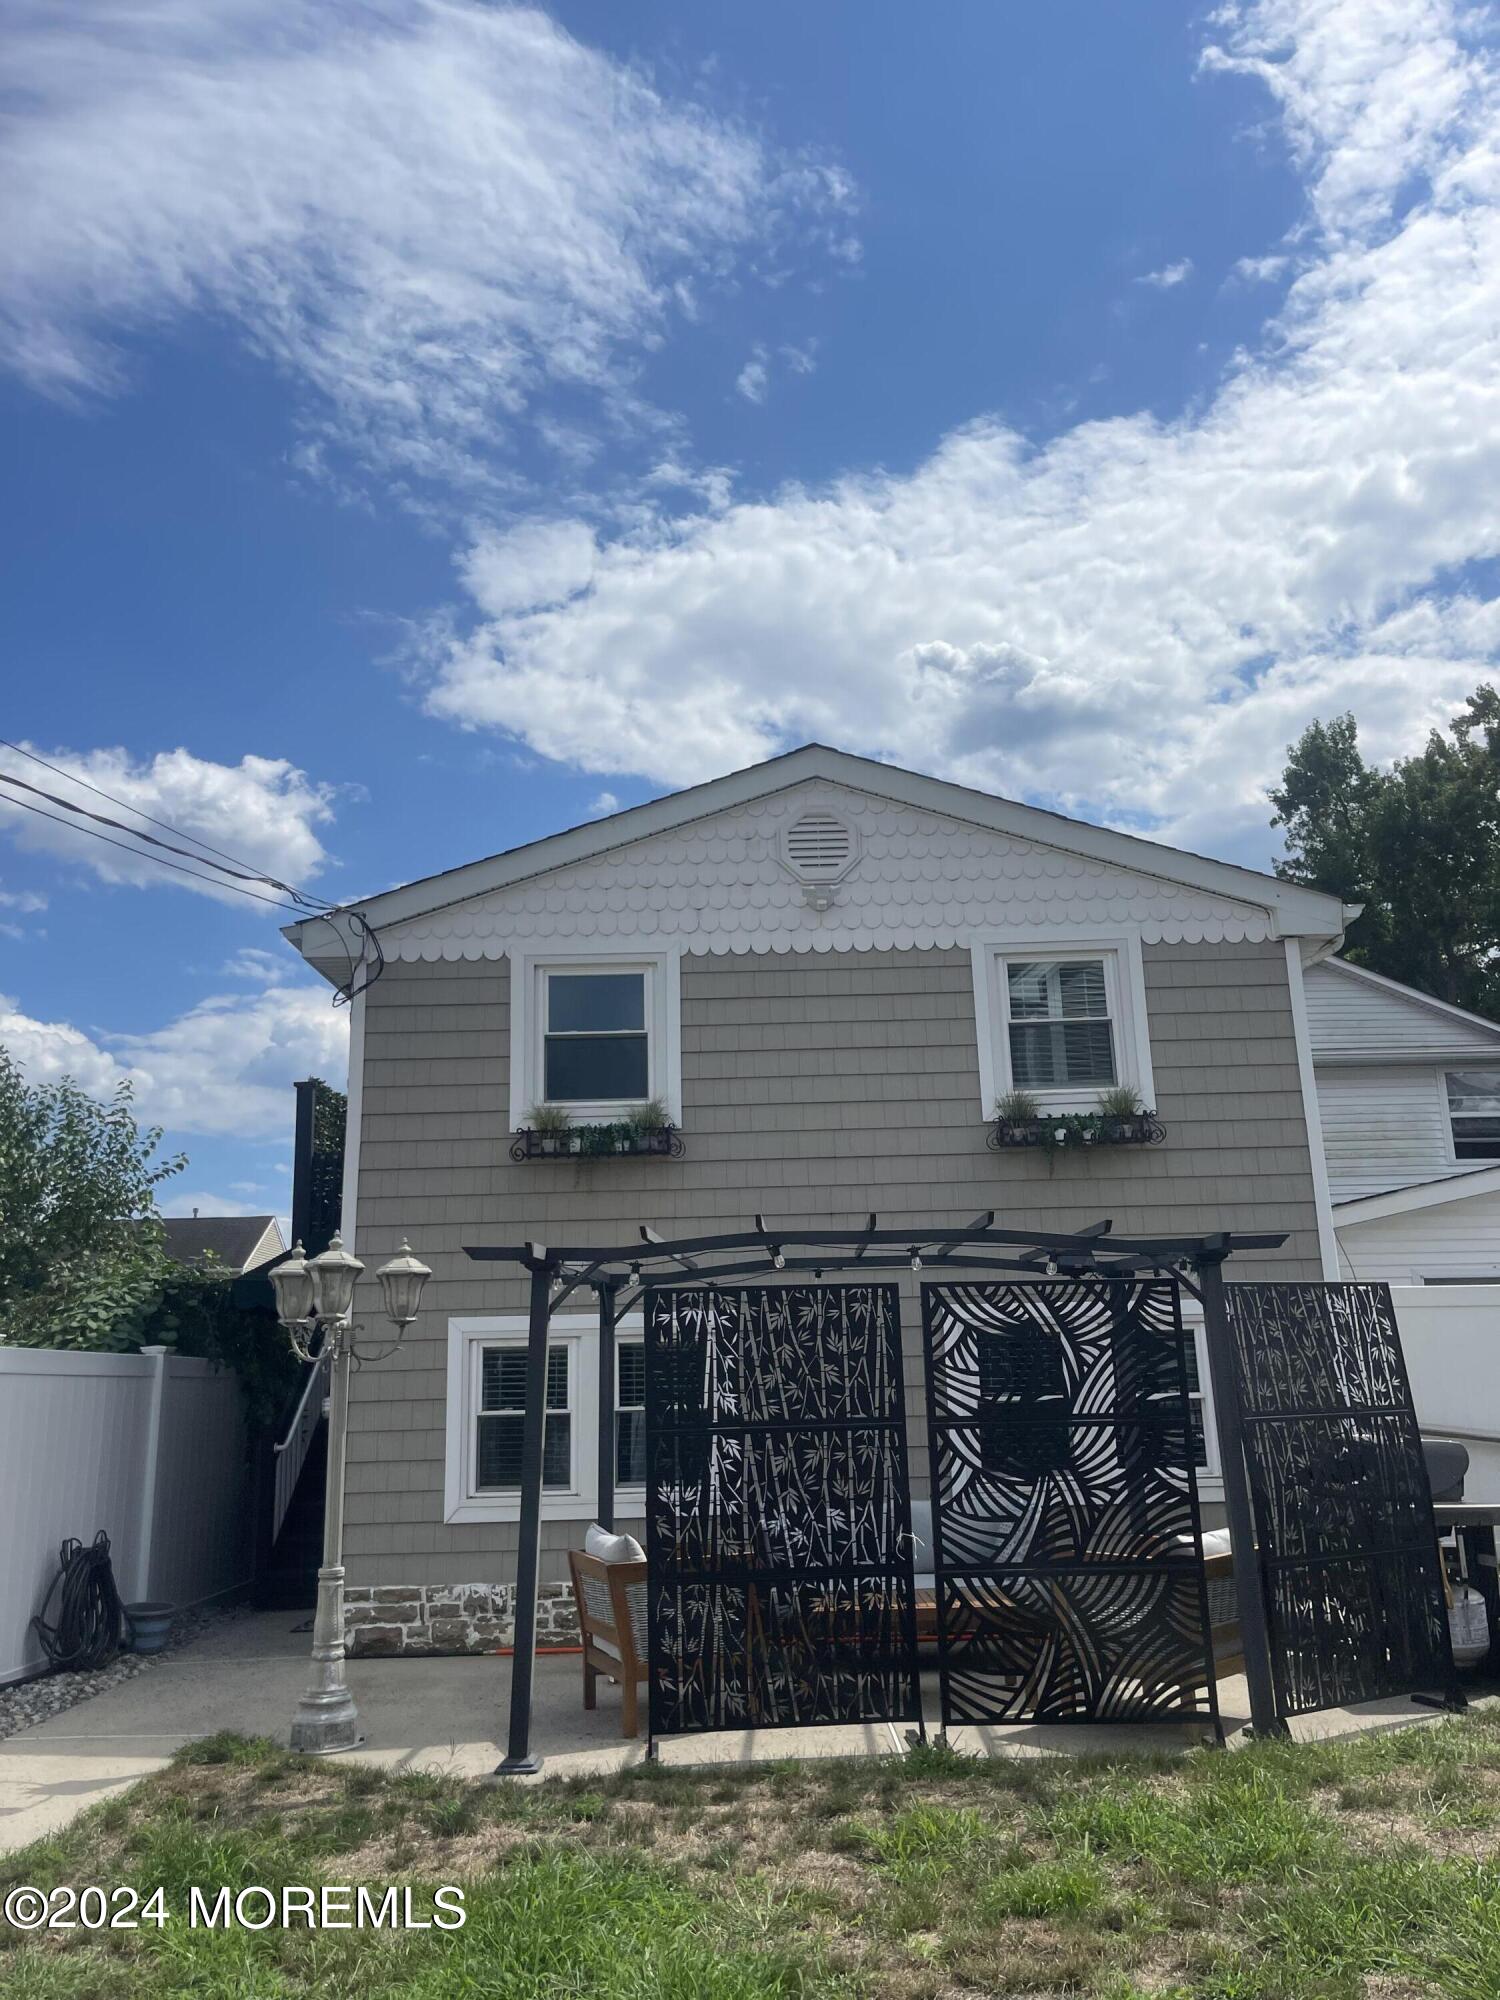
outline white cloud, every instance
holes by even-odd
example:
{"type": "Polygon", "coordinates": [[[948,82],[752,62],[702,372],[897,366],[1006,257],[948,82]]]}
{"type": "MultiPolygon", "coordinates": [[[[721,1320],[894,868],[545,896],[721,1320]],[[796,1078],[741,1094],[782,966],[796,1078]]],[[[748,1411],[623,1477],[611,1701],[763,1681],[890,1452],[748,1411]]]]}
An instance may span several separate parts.
{"type": "Polygon", "coordinates": [[[763,349],[757,349],[742,367],[736,379],[736,390],[746,400],[756,404],[764,403],[767,394],[769,377],[767,360],[763,349]]]}
{"type": "Polygon", "coordinates": [[[15,0],[7,40],[8,123],[0,159],[11,202],[0,266],[0,349],[25,379],[54,394],[113,390],[127,370],[119,335],[203,312],[230,316],[255,349],[312,389],[326,429],[359,452],[421,477],[478,471],[478,460],[546,385],[609,395],[617,415],[632,404],[631,357],[751,247],[811,238],[841,252],[853,196],[844,177],[813,160],[776,155],[746,128],[660,94],[640,70],[582,46],[539,10],[458,0],[119,0],[105,10],[84,0],[15,0]]]}
{"type": "MultiPolygon", "coordinates": [[[[76,752],[48,748],[40,751],[54,770],[7,752],[0,756],[0,766],[46,792],[170,842],[174,836],[141,816],[167,823],[282,881],[301,887],[328,859],[314,829],[332,819],[332,790],[312,781],[287,760],[246,755],[238,765],[219,764],[178,748],[139,762],[119,747],[76,752]]],[[[24,809],[0,789],[0,822],[24,848],[81,863],[107,883],[193,887],[191,876],[131,854],[81,829],[92,821],[60,825],[64,813],[44,797],[32,802],[58,817],[50,819],[24,809]]],[[[242,904],[240,894],[206,881],[200,891],[242,904]]],[[[188,870],[193,865],[174,852],[163,858],[188,870]]],[[[268,896],[276,893],[253,881],[243,886],[268,896]]],[[[124,838],[111,827],[96,828],[111,839],[124,838]]]]}
{"type": "Polygon", "coordinates": [[[1194,268],[1193,260],[1188,256],[1180,260],[1148,273],[1141,274],[1136,280],[1138,284],[1163,290],[1176,288],[1190,277],[1194,268]]]}
{"type": "Polygon", "coordinates": [[[31,1018],[11,999],[0,997],[0,1040],[33,1081],[52,1081],[69,1074],[90,1094],[105,1098],[123,1078],[133,1082],[137,1115],[174,1133],[285,1141],[294,1117],[293,1082],[314,1073],[341,1088],[347,1068],[348,1009],[334,1009],[330,989],[320,984],[271,987],[259,993],[210,997],[158,1029],[142,1034],[117,1034],[31,1018]]]}
{"type": "Polygon", "coordinates": [[[220,1195],[212,1192],[190,1191],[164,1194],[158,1203],[161,1215],[171,1218],[231,1216],[239,1216],[266,1213],[264,1207],[241,1197],[220,1195]]]}
{"type": "Polygon", "coordinates": [[[245,947],[236,952],[221,968],[224,975],[266,985],[280,985],[293,969],[289,952],[276,952],[254,947],[245,947]]]}
{"type": "Polygon", "coordinates": [[[1500,553],[1500,104],[1493,63],[1460,44],[1461,16],[1436,0],[1270,0],[1219,12],[1217,66],[1253,67],[1278,95],[1309,190],[1296,279],[1260,353],[1237,356],[1212,399],[1171,423],[1144,414],[1080,425],[1039,447],[991,417],[951,433],[914,472],[851,474],[818,489],[650,522],[597,548],[590,577],[561,605],[481,619],[451,640],[428,697],[434,713],[511,732],[535,750],[599,774],[632,772],[683,785],[812,737],[1116,819],[1146,814],[1164,834],[1264,858],[1270,843],[1263,791],[1291,737],[1313,716],[1355,707],[1376,755],[1414,746],[1495,663],[1496,611],[1464,577],[1464,564],[1500,553]]]}
{"type": "Polygon", "coordinates": [[[1232,275],[1246,284],[1276,282],[1290,267],[1291,259],[1287,254],[1268,254],[1242,257],[1234,264],[1232,275]]]}
{"type": "Polygon", "coordinates": [[[48,906],[48,900],[45,895],[34,892],[15,892],[0,890],[0,907],[10,908],[24,914],[32,914],[45,910],[48,906]]]}
{"type": "Polygon", "coordinates": [[[620,799],[611,791],[601,790],[590,803],[588,809],[590,816],[607,816],[620,810],[620,799]]]}

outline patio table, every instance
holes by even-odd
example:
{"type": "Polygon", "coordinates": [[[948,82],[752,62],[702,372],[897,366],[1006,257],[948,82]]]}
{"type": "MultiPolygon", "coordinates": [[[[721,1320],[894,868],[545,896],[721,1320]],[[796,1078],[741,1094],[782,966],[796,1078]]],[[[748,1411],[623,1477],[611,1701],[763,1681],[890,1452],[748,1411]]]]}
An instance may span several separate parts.
{"type": "Polygon", "coordinates": [[[1500,1502],[1434,1502],[1434,1520],[1439,1530],[1455,1530],[1463,1545],[1466,1573],[1484,1599],[1492,1642],[1484,1663],[1485,1674],[1500,1675],[1500,1568],[1497,1564],[1495,1529],[1500,1523],[1500,1502]]]}

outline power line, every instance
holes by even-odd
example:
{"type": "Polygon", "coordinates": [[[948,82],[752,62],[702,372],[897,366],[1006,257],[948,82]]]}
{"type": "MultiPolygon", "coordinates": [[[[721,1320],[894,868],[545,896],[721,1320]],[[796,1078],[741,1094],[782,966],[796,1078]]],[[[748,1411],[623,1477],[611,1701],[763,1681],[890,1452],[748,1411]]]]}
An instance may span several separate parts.
{"type": "Polygon", "coordinates": [[[172,869],[202,884],[245,896],[304,918],[309,914],[309,910],[240,886],[235,882],[215,876],[201,874],[161,855],[145,853],[91,827],[80,826],[26,800],[10,798],[2,802],[18,809],[32,812],[70,830],[98,839],[139,859],[172,869]]]}
{"type": "MultiPolygon", "coordinates": [[[[246,872],[247,878],[263,881],[311,908],[322,907],[319,903],[294,887],[255,868],[252,864],[224,850],[109,793],[92,782],[54,763],[22,745],[0,737],[0,745],[19,754],[141,819],[193,844],[246,872]]],[[[45,792],[39,792],[43,796],[76,812],[86,810],[45,792]]],[[[150,839],[149,835],[139,834],[136,829],[121,826],[120,831],[135,833],[140,839],[150,839]]],[[[106,819],[104,823],[114,825],[119,823],[106,819]]],[[[25,784],[25,780],[15,779],[14,783],[25,784]]]]}

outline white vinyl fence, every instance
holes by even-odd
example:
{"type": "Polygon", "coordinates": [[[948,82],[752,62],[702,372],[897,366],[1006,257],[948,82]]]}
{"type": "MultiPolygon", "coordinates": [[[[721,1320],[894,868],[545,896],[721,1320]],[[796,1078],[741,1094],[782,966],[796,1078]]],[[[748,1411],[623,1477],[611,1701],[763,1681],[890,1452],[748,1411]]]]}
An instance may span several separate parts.
{"type": "Polygon", "coordinates": [[[1466,1500],[1500,1503],[1500,1285],[1391,1286],[1420,1426],[1425,1435],[1458,1439],[1468,1447],[1471,1462],[1464,1489],[1466,1500]]]}
{"type": "Polygon", "coordinates": [[[158,1348],[127,1355],[0,1347],[0,1685],[45,1663],[29,1621],[40,1610],[58,1566],[58,1550],[68,1536],[88,1543],[100,1527],[108,1532],[116,1582],[123,1601],[161,1600],[184,1608],[247,1581],[250,1566],[249,1473],[240,1386],[233,1372],[158,1348]]]}

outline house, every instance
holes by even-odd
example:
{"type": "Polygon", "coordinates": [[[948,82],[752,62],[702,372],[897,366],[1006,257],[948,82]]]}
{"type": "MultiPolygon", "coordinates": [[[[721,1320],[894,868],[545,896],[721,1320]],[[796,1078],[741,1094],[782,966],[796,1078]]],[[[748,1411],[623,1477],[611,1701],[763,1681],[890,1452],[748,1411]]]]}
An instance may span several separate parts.
{"type": "Polygon", "coordinates": [[[1405,1285],[1500,1283],[1500,1025],[1337,958],[1307,968],[1304,989],[1341,1275],[1405,1285]]]}
{"type": "MultiPolygon", "coordinates": [[[[509,1638],[518,1511],[526,1287],[507,1266],[469,1261],[464,1245],[630,1241],[644,1222],[675,1236],[744,1227],[755,1212],[828,1227],[876,1211],[888,1225],[939,1223],[992,1208],[1009,1227],[1066,1231],[1108,1216],[1122,1235],[1285,1231],[1283,1248],[1244,1259],[1244,1275],[1314,1280],[1337,1270],[1303,993],[1303,964],[1337,946],[1346,914],[1337,900],[1285,881],[839,752],[813,747],[366,900],[356,910],[379,935],[384,968],[354,1001],[342,1229],[368,1266],[386,1259],[407,1233],[433,1270],[420,1317],[395,1355],[353,1377],[346,1492],[349,1619],[357,1651],[490,1647],[509,1638]],[[1160,1144],[992,1149],[996,1099],[1023,1085],[1046,1110],[1088,1110],[1108,1085],[1133,1086],[1165,1132],[1160,1144]],[[658,1098],[677,1131],[675,1150],[533,1157],[522,1133],[542,1105],[582,1122],[610,1120],[658,1098]]],[[[543,1614],[566,1628],[566,1558],[595,1511],[596,1323],[587,1292],[556,1317],[549,1378],[543,1517],[543,1614]]],[[[619,1511],[626,1526],[644,1505],[639,1320],[622,1325],[612,1395],[619,1511]]],[[[336,918],[301,921],[286,934],[330,983],[348,980],[350,929],[336,918]]],[[[916,1277],[903,1301],[912,1418],[921,1418],[916,1277]]],[[[925,1487],[926,1446],[915,1428],[912,1470],[925,1487]]]]}
{"type": "Polygon", "coordinates": [[[236,1274],[251,1270],[279,1256],[287,1249],[278,1220],[272,1215],[246,1216],[235,1215],[203,1216],[195,1209],[191,1216],[163,1219],[164,1242],[167,1255],[176,1263],[196,1265],[212,1259],[220,1270],[236,1274]]]}

